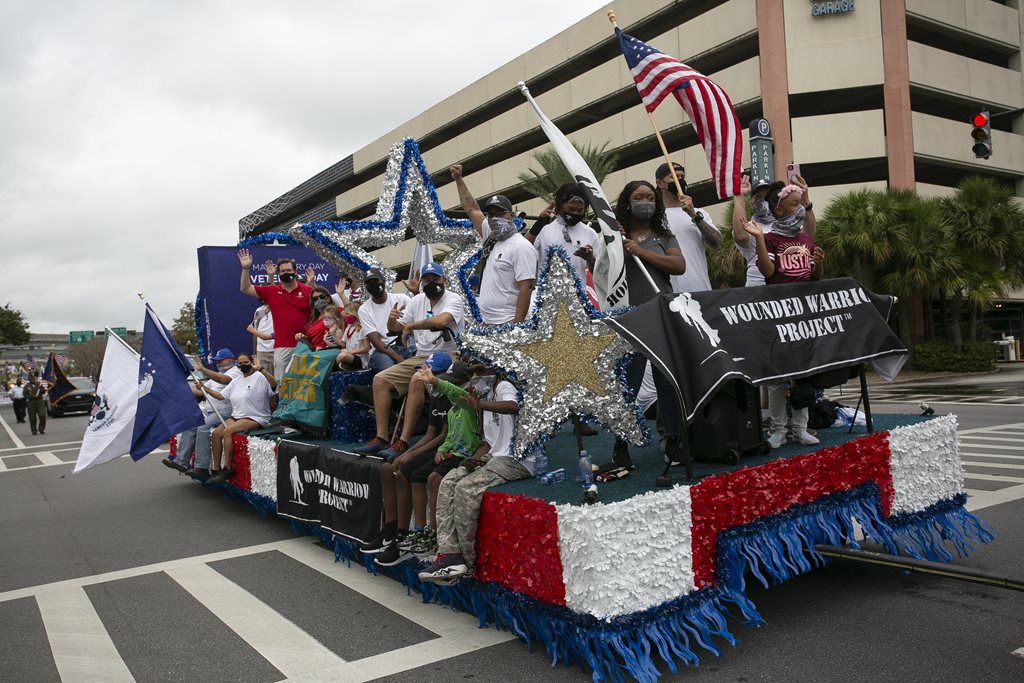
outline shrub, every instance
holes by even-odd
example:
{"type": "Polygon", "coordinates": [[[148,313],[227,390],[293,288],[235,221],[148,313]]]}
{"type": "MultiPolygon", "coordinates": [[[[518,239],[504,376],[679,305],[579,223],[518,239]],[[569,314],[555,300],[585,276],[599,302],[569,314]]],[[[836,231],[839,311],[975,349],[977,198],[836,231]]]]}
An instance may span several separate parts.
{"type": "Polygon", "coordinates": [[[912,353],[913,369],[923,371],[970,372],[984,372],[993,370],[999,347],[989,342],[969,342],[964,344],[962,353],[957,354],[952,343],[938,342],[930,342],[913,345],[912,353]]]}

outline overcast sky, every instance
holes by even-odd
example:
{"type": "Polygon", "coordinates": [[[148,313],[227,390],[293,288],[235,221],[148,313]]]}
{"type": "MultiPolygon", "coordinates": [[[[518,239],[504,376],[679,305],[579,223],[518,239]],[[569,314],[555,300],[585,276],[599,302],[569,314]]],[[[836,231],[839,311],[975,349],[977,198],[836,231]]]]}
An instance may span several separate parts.
{"type": "Polygon", "coordinates": [[[226,0],[158,2],[141,0],[48,2],[0,0],[0,252],[5,256],[0,305],[8,303],[25,313],[33,333],[114,327],[142,328],[143,312],[135,293],[141,289],[168,325],[199,289],[195,250],[201,245],[235,245],[238,219],[606,4],[595,0],[519,0],[510,4],[467,2],[378,2],[226,0]]]}

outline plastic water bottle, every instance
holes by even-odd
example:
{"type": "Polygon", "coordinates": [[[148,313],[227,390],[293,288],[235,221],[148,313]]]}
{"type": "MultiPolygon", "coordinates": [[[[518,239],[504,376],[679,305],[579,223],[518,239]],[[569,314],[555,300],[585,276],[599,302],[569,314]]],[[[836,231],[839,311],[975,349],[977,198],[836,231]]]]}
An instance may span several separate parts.
{"type": "Polygon", "coordinates": [[[583,489],[589,489],[593,482],[593,471],[590,456],[586,450],[582,450],[579,456],[577,481],[583,489]]]}
{"type": "Polygon", "coordinates": [[[552,485],[560,483],[567,479],[567,474],[564,468],[559,468],[538,476],[538,481],[543,485],[552,485]]]}
{"type": "Polygon", "coordinates": [[[534,462],[536,476],[540,477],[548,472],[548,459],[543,446],[537,446],[534,462]]]}

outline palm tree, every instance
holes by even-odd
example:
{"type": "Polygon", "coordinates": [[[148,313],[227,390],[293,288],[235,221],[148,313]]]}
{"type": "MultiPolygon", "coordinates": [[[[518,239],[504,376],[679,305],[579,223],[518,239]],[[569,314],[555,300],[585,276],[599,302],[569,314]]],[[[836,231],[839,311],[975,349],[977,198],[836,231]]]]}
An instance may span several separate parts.
{"type": "MultiPolygon", "coordinates": [[[[517,175],[522,188],[534,196],[542,198],[549,202],[553,200],[554,192],[563,184],[574,180],[556,152],[550,149],[534,152],[534,159],[540,166],[541,170],[535,170],[532,166],[517,175]]],[[[579,152],[593,173],[598,184],[602,183],[605,177],[615,170],[619,153],[606,151],[611,141],[607,141],[599,146],[590,143],[580,146],[572,142],[573,147],[579,152]]]]}
{"type": "Polygon", "coordinates": [[[829,276],[849,275],[860,282],[867,289],[874,290],[876,269],[887,262],[892,252],[890,221],[908,199],[904,191],[863,189],[850,192],[836,197],[825,210],[817,224],[816,243],[826,252],[829,276]]]}
{"type": "Polygon", "coordinates": [[[990,307],[995,299],[1005,295],[1006,289],[1024,284],[1024,212],[1014,200],[1012,189],[992,178],[974,176],[962,180],[953,195],[942,199],[942,207],[948,218],[952,229],[951,238],[962,261],[962,269],[959,277],[951,285],[949,294],[953,319],[954,343],[959,347],[959,314],[965,304],[967,308],[969,341],[977,341],[977,317],[980,312],[990,307]]]}

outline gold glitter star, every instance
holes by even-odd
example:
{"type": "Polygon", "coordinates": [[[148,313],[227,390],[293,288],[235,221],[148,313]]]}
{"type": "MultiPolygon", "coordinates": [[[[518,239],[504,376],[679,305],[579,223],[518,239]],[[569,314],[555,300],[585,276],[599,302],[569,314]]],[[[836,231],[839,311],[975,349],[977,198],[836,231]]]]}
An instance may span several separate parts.
{"type": "Polygon", "coordinates": [[[576,384],[593,392],[598,396],[607,396],[606,386],[598,374],[594,363],[597,358],[617,337],[614,333],[597,336],[580,336],[572,324],[569,311],[561,302],[556,311],[553,335],[549,340],[528,343],[520,347],[520,351],[540,363],[546,370],[544,401],[548,402],[563,389],[571,384],[576,384]]]}

